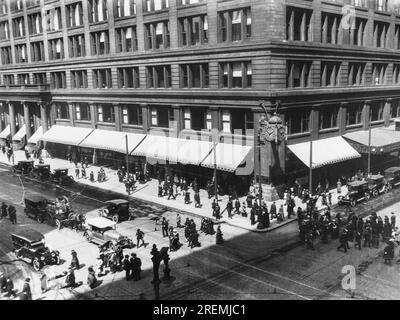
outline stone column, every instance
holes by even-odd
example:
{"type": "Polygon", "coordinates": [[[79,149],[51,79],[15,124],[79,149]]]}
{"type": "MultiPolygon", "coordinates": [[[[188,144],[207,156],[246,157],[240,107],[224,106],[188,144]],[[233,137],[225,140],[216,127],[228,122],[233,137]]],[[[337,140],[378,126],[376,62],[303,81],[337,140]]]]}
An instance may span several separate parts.
{"type": "Polygon", "coordinates": [[[118,103],[114,103],[113,105],[114,107],[115,123],[115,127],[116,131],[121,131],[121,121],[122,123],[121,110],[120,105],[118,103]]]}
{"type": "Polygon", "coordinates": [[[216,107],[210,107],[209,109],[211,114],[212,124],[212,129],[216,129],[220,131],[222,129],[221,126],[219,113],[219,109],[216,107]]]}
{"type": "Polygon", "coordinates": [[[25,102],[21,102],[23,106],[24,112],[24,116],[26,132],[26,138],[27,140],[31,137],[32,133],[31,126],[29,110],[29,105],[25,102]]]}
{"type": "Polygon", "coordinates": [[[93,129],[97,128],[96,127],[96,122],[97,122],[95,106],[93,102],[89,102],[91,117],[91,124],[93,129]]]}
{"type": "Polygon", "coordinates": [[[4,103],[2,102],[0,102],[0,132],[2,132],[3,131],[5,127],[4,128],[3,122],[5,125],[4,117],[3,119],[4,115],[4,103]]]}
{"type": "Polygon", "coordinates": [[[311,110],[310,117],[310,139],[317,140],[319,136],[319,112],[318,107],[319,109],[320,105],[313,105],[311,110]]]}
{"type": "Polygon", "coordinates": [[[10,128],[11,132],[11,136],[14,136],[16,133],[16,127],[15,114],[14,105],[10,102],[8,100],[9,114],[10,128]]]}
{"type": "Polygon", "coordinates": [[[364,106],[362,111],[363,127],[364,130],[368,130],[369,129],[370,121],[370,105],[371,101],[370,100],[366,100],[365,102],[364,100],[364,106]]]}
{"type": "Polygon", "coordinates": [[[42,102],[40,105],[41,117],[41,125],[43,129],[43,133],[45,133],[48,129],[48,121],[47,108],[46,104],[42,102]]]}
{"type": "Polygon", "coordinates": [[[147,104],[142,103],[140,106],[142,110],[142,112],[143,130],[145,134],[148,132],[149,128],[149,114],[147,104]]]}
{"type": "Polygon", "coordinates": [[[182,117],[181,106],[179,105],[172,105],[173,112],[174,116],[174,120],[176,124],[175,126],[176,134],[175,136],[179,137],[180,135],[180,133],[183,127],[182,121],[182,117]]]}
{"type": "Polygon", "coordinates": [[[391,108],[392,98],[387,98],[385,104],[384,103],[383,116],[385,128],[386,127],[390,125],[391,113],[391,108]]]}
{"type": "Polygon", "coordinates": [[[345,133],[346,127],[346,115],[348,104],[347,102],[342,102],[340,105],[338,117],[338,123],[339,131],[339,135],[343,135],[345,133]]]}
{"type": "Polygon", "coordinates": [[[74,107],[72,102],[67,102],[69,108],[70,124],[72,126],[76,125],[75,124],[75,116],[74,107]]]}

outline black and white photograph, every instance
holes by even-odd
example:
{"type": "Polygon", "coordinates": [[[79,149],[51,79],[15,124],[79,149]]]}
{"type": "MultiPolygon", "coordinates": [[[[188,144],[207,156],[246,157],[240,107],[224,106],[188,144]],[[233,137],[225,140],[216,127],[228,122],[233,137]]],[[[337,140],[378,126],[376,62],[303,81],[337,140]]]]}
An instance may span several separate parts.
{"type": "Polygon", "coordinates": [[[318,300],[400,300],[400,0],[0,0],[0,302],[15,300],[52,300],[137,301],[151,301],[153,306],[145,318],[184,318],[245,317],[251,310],[245,301],[318,300]]]}

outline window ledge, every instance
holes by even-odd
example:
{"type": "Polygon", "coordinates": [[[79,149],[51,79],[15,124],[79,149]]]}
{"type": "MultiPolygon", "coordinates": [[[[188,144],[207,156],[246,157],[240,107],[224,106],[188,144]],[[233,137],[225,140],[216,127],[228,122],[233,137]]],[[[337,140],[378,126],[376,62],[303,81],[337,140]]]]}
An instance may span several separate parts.
{"type": "Polygon", "coordinates": [[[124,21],[130,19],[136,18],[136,14],[132,15],[119,17],[115,17],[114,20],[115,22],[124,21]]]}
{"type": "Polygon", "coordinates": [[[327,133],[334,132],[339,130],[339,127],[332,127],[334,128],[329,128],[321,129],[320,128],[319,133],[327,133]]]}
{"type": "Polygon", "coordinates": [[[67,27],[67,30],[70,31],[83,28],[84,26],[85,25],[81,25],[77,26],[73,26],[67,27]]]}
{"type": "Polygon", "coordinates": [[[108,20],[102,20],[104,21],[90,22],[89,21],[89,25],[90,27],[95,26],[99,26],[108,24],[108,20]]]}
{"type": "Polygon", "coordinates": [[[132,128],[139,129],[143,129],[143,124],[126,124],[122,123],[121,126],[125,128],[132,128]]]}
{"type": "Polygon", "coordinates": [[[308,132],[303,132],[291,134],[287,135],[287,138],[290,139],[300,138],[301,137],[305,137],[310,135],[310,131],[306,131],[308,132]]]}
{"type": "MultiPolygon", "coordinates": [[[[183,4],[177,5],[177,9],[192,8],[196,7],[205,6],[206,4],[206,2],[204,1],[202,2],[190,4],[183,4]]],[[[217,1],[220,2],[221,2],[221,0],[217,1]]]]}
{"type": "Polygon", "coordinates": [[[155,14],[167,13],[169,12],[169,8],[164,8],[164,9],[149,11],[143,12],[143,15],[144,17],[149,16],[155,14]]]}
{"type": "Polygon", "coordinates": [[[371,125],[376,125],[385,123],[384,122],[384,120],[374,120],[376,121],[371,121],[371,125]]]}
{"type": "Polygon", "coordinates": [[[75,120],[75,123],[87,124],[91,123],[91,120],[75,120]]]}
{"type": "Polygon", "coordinates": [[[361,123],[358,124],[346,125],[346,129],[353,129],[362,127],[364,125],[361,123]]]}
{"type": "Polygon", "coordinates": [[[99,125],[108,126],[112,127],[110,126],[115,126],[115,122],[103,122],[97,121],[96,124],[99,125]]]}

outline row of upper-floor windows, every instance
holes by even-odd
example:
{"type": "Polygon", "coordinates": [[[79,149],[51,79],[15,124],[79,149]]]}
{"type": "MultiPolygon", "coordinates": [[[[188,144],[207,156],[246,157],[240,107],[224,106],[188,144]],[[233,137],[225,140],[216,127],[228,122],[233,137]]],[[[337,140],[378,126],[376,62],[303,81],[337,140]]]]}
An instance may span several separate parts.
{"type": "MultiPolygon", "coordinates": [[[[322,12],[319,34],[322,43],[345,45],[365,46],[369,45],[380,48],[390,48],[400,49],[400,24],[391,24],[387,22],[377,20],[373,20],[372,31],[371,36],[367,27],[368,19],[347,14],[343,15],[325,12],[322,12]],[[390,37],[391,27],[393,31],[394,38],[390,37]],[[372,42],[368,43],[368,37],[372,36],[372,42]]],[[[289,6],[286,9],[286,39],[293,41],[306,41],[310,42],[315,41],[314,28],[314,14],[312,10],[289,6]]]]}
{"type": "MultiPolygon", "coordinates": [[[[367,74],[367,64],[364,62],[352,62],[346,63],[334,61],[321,61],[319,83],[320,86],[351,86],[374,85],[400,84],[400,64],[393,64],[390,69],[388,63],[372,63],[371,69],[367,74]]],[[[302,87],[310,87],[315,86],[315,82],[313,85],[312,65],[311,61],[288,60],[287,63],[287,87],[291,88],[302,87]]]]}
{"type": "MultiPolygon", "coordinates": [[[[117,68],[117,83],[113,83],[112,78],[112,72],[110,68],[97,69],[91,70],[93,88],[138,88],[142,87],[153,88],[172,88],[171,65],[145,66],[145,83],[140,84],[140,78],[139,67],[129,67],[117,68]]],[[[233,62],[220,62],[219,69],[220,87],[225,88],[252,88],[252,70],[250,61],[235,61],[233,62]]],[[[209,67],[208,63],[179,64],[179,88],[209,88],[209,67]]],[[[72,88],[88,88],[88,83],[87,70],[70,71],[72,88]]],[[[56,89],[67,88],[66,77],[66,71],[50,72],[50,83],[51,87],[56,89]]],[[[21,83],[19,75],[16,76],[18,82],[14,82],[14,75],[10,74],[4,74],[4,84],[29,84],[29,74],[24,74],[24,81],[21,83]]],[[[40,78],[34,78],[33,84],[46,84],[46,73],[33,73],[34,76],[40,74],[40,78]]]]}
{"type": "MultiPolygon", "coordinates": [[[[97,122],[115,123],[115,112],[121,112],[121,123],[131,125],[143,125],[143,112],[148,112],[149,125],[155,127],[170,127],[172,121],[181,120],[183,129],[202,130],[212,130],[212,114],[210,110],[206,108],[196,107],[182,107],[181,112],[180,119],[176,119],[172,107],[167,105],[153,106],[149,106],[143,109],[143,106],[132,104],[127,105],[121,104],[116,107],[111,104],[94,104],[94,116],[97,122]]],[[[337,104],[327,105],[314,110],[318,112],[318,130],[335,129],[339,128],[340,113],[344,107],[343,114],[345,118],[345,125],[349,127],[361,125],[366,121],[383,121],[385,117],[384,113],[385,101],[377,101],[369,103],[369,117],[363,116],[365,106],[362,102],[356,103],[351,103],[341,108],[337,104]]],[[[246,134],[246,130],[254,130],[254,116],[252,111],[248,109],[234,108],[221,108],[219,111],[219,122],[222,132],[229,133],[235,133],[246,134]]],[[[302,108],[298,110],[294,109],[285,111],[284,114],[285,124],[289,135],[308,132],[310,131],[312,118],[310,108],[302,108]]],[[[71,109],[74,114],[75,120],[81,120],[90,121],[93,117],[89,103],[73,103],[72,108],[66,103],[56,103],[56,118],[67,120],[71,118],[71,109]]],[[[400,100],[393,100],[390,104],[388,111],[387,117],[392,119],[400,116],[400,100]]]]}

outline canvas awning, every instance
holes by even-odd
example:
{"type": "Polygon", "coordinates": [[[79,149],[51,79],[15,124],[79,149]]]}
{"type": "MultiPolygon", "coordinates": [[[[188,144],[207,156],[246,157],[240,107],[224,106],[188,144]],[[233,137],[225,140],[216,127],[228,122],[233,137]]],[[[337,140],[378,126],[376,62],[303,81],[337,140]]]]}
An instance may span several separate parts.
{"type": "Polygon", "coordinates": [[[208,141],[204,141],[195,139],[188,139],[180,146],[178,154],[178,162],[184,164],[199,165],[207,156],[213,148],[213,143],[208,141]]]}
{"type": "MultiPolygon", "coordinates": [[[[334,137],[323,139],[313,141],[312,146],[312,168],[318,168],[323,166],[361,157],[361,155],[347,142],[340,136],[334,137]]],[[[288,147],[308,168],[310,165],[310,141],[305,142],[291,145],[288,145],[288,147]]]]}
{"type": "Polygon", "coordinates": [[[128,138],[128,150],[129,154],[145,137],[145,134],[137,133],[131,133],[118,131],[114,131],[95,129],[78,145],[81,147],[83,147],[108,150],[117,152],[126,153],[126,135],[128,138]]]}
{"type": "Polygon", "coordinates": [[[9,126],[8,124],[5,129],[0,133],[0,138],[3,139],[8,139],[11,134],[10,124],[9,126]]]}
{"type": "Polygon", "coordinates": [[[13,137],[12,140],[15,141],[21,141],[26,135],[26,128],[24,124],[13,137]]]}
{"type": "MultiPolygon", "coordinates": [[[[384,153],[391,152],[395,150],[400,149],[400,131],[396,131],[394,125],[387,127],[380,127],[371,129],[371,153],[384,153]]],[[[361,130],[345,134],[344,136],[355,149],[359,152],[364,153],[368,153],[369,139],[369,130],[361,130]]]]}
{"type": "MultiPolygon", "coordinates": [[[[215,161],[217,169],[230,172],[234,172],[241,163],[243,163],[248,154],[252,150],[253,146],[245,146],[233,144],[223,143],[218,143],[215,148],[216,153],[215,157],[217,161],[215,161]]],[[[209,153],[207,157],[202,161],[201,166],[212,168],[214,167],[214,150],[209,153]]]]}
{"type": "Polygon", "coordinates": [[[76,146],[86,138],[94,129],[90,128],[77,127],[54,125],[39,139],[48,142],[57,143],[76,146]]]}
{"type": "Polygon", "coordinates": [[[144,157],[160,160],[167,160],[171,162],[178,162],[178,156],[179,148],[185,141],[184,139],[180,139],[172,137],[161,136],[153,135],[147,135],[146,137],[131,154],[137,156],[146,156],[144,157]]]}
{"type": "Polygon", "coordinates": [[[44,127],[40,126],[39,127],[33,135],[28,139],[28,143],[33,144],[37,144],[37,143],[43,135],[43,128],[44,127]]]}

